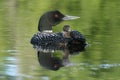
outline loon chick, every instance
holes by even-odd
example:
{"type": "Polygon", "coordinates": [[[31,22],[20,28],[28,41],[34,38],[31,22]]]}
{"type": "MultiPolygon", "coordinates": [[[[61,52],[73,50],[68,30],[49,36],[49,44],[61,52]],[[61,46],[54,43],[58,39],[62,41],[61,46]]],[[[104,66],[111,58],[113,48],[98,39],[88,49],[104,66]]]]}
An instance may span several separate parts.
{"type": "Polygon", "coordinates": [[[66,40],[65,43],[66,48],[64,50],[68,52],[66,53],[67,52],[64,53],[65,57],[69,56],[69,54],[75,54],[85,50],[85,48],[87,44],[86,40],[83,34],[82,34],[78,31],[72,30],[70,29],[70,25],[64,25],[62,35],[63,33],[63,36],[65,39],[66,40]]]}
{"type": "Polygon", "coordinates": [[[33,36],[31,40],[31,45],[32,43],[33,47],[39,51],[43,50],[46,46],[47,48],[48,49],[53,47],[51,46],[57,46],[59,42],[64,42],[64,40],[63,36],[60,35],[62,34],[56,33],[52,33],[52,27],[60,23],[65,20],[70,20],[79,18],[80,17],[72,16],[68,16],[68,15],[66,16],[59,11],[57,10],[53,11],[51,11],[47,12],[41,16],[39,21],[38,28],[38,32],[34,35],[33,36]]]}
{"type": "Polygon", "coordinates": [[[70,29],[70,25],[64,25],[63,30],[63,37],[67,38],[71,38],[70,34],[71,30],[70,29]]]}

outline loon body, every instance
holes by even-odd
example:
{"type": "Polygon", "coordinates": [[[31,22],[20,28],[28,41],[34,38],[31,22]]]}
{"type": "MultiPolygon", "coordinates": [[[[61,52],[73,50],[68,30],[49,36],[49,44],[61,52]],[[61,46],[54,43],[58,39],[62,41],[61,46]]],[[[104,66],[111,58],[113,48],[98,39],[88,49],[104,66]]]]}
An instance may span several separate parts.
{"type": "Polygon", "coordinates": [[[78,51],[78,52],[80,51],[84,51],[85,49],[86,44],[87,46],[86,40],[84,36],[85,35],[82,35],[79,31],[71,30],[70,31],[70,26],[68,25],[64,25],[63,30],[62,32],[52,33],[39,32],[35,34],[31,40],[31,41],[35,42],[31,44],[34,44],[34,48],[38,51],[44,51],[42,50],[46,51],[51,52],[49,51],[58,50],[63,50],[67,48],[67,50],[68,48],[71,54],[78,51]]]}
{"type": "Polygon", "coordinates": [[[32,43],[33,47],[39,51],[43,50],[45,47],[47,50],[54,49],[51,47],[55,47],[55,49],[61,49],[63,45],[61,46],[57,46],[60,44],[65,42],[65,39],[61,32],[56,33],[52,33],[52,27],[60,23],[65,20],[70,20],[79,18],[80,17],[72,16],[68,16],[67,14],[67,16],[63,14],[57,10],[53,11],[51,11],[47,12],[41,16],[41,17],[39,21],[38,28],[38,32],[35,34],[34,35],[31,40],[31,45],[32,43]]]}

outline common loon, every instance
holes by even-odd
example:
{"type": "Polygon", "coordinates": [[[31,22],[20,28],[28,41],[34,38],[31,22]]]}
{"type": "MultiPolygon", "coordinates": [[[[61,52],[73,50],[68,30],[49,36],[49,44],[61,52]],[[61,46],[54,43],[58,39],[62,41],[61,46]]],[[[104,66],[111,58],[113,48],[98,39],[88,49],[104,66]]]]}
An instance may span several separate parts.
{"type": "Polygon", "coordinates": [[[79,18],[80,17],[74,16],[70,16],[66,15],[66,16],[57,10],[53,11],[51,11],[47,12],[41,16],[40,20],[39,21],[38,28],[38,32],[35,34],[34,35],[31,40],[31,45],[32,43],[33,47],[39,51],[40,51],[46,48],[48,50],[52,49],[56,46],[58,46],[58,47],[55,48],[57,49],[61,49],[61,45],[60,47],[59,44],[60,43],[64,43],[66,41],[64,37],[61,32],[56,33],[52,33],[52,27],[56,25],[65,20],[71,20],[79,18]]]}
{"type": "Polygon", "coordinates": [[[70,25],[65,25],[63,26],[63,30],[60,32],[53,33],[52,31],[52,27],[60,23],[65,20],[70,20],[77,19],[80,17],[74,16],[68,16],[68,15],[66,16],[59,11],[57,10],[53,10],[55,11],[51,11],[47,12],[41,16],[39,21],[38,28],[38,32],[35,34],[33,36],[30,42],[37,51],[38,56],[38,60],[41,65],[46,68],[52,70],[57,70],[61,67],[68,65],[70,63],[69,59],[69,55],[72,55],[77,53],[78,54],[80,52],[85,50],[85,46],[87,45],[85,37],[78,31],[72,30],[70,29],[70,25]],[[56,50],[62,50],[63,52],[63,57],[62,59],[57,57],[52,57],[52,53],[56,50]]]}

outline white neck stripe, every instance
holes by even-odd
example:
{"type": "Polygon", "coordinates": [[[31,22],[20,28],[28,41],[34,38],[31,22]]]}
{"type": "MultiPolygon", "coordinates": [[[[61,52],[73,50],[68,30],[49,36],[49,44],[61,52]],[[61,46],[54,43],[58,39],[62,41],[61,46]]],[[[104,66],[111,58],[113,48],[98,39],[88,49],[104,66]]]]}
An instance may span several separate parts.
{"type": "Polygon", "coordinates": [[[41,32],[49,33],[52,33],[54,31],[50,30],[45,30],[41,32]]]}

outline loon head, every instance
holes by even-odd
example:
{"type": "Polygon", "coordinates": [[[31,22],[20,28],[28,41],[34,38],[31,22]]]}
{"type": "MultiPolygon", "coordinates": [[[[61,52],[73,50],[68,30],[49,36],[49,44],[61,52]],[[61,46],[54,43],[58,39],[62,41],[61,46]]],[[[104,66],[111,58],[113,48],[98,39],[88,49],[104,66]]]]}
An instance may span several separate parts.
{"type": "Polygon", "coordinates": [[[81,17],[74,16],[70,16],[62,14],[60,11],[56,10],[53,11],[50,11],[43,14],[40,18],[38,26],[38,30],[41,31],[48,30],[52,30],[52,26],[54,26],[65,20],[71,20],[76,19],[81,17]]]}
{"type": "Polygon", "coordinates": [[[70,25],[66,25],[68,24],[64,25],[63,30],[64,32],[68,32],[72,30],[70,30],[70,25]]]}

